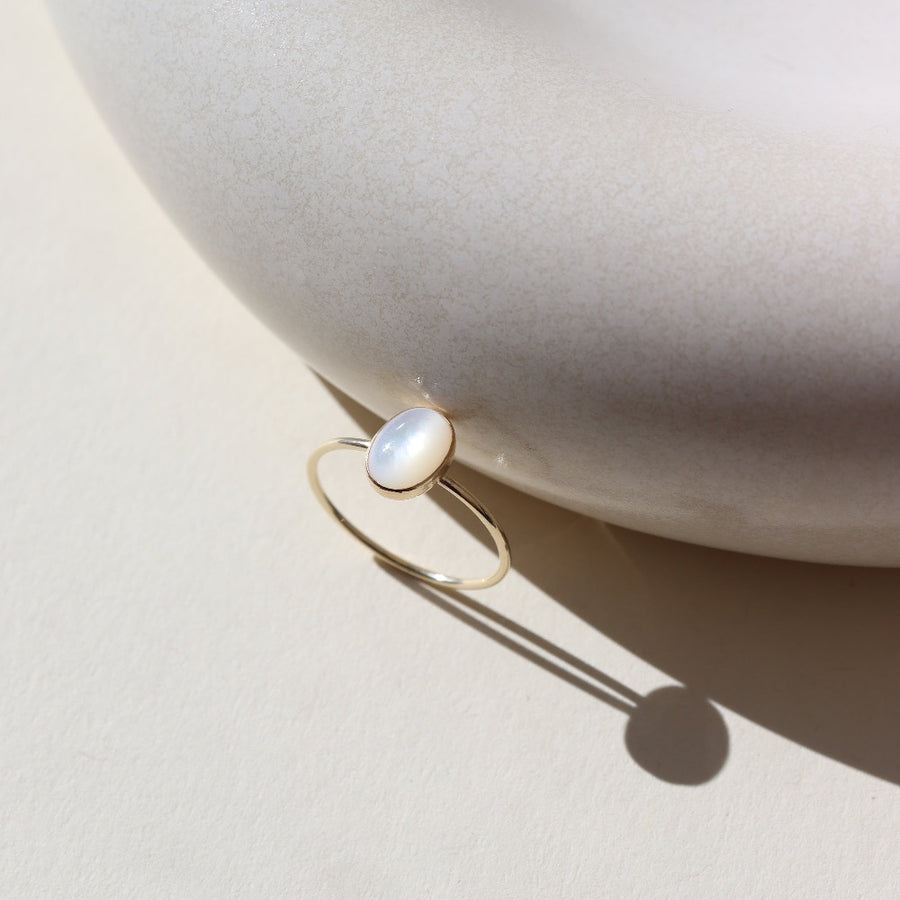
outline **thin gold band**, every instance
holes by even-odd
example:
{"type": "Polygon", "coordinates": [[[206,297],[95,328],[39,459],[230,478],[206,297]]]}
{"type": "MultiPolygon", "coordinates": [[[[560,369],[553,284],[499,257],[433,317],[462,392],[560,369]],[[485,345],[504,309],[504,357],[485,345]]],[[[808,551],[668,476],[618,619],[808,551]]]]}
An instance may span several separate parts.
{"type": "Polygon", "coordinates": [[[330,499],[321,484],[318,471],[318,463],[322,456],[334,450],[347,449],[368,450],[370,440],[355,438],[337,438],[324,443],[313,452],[308,460],[307,473],[313,492],[325,510],[354,537],[371,551],[380,561],[422,581],[461,590],[472,590],[490,587],[500,581],[509,570],[511,558],[507,538],[490,512],[463,487],[447,477],[442,477],[435,483],[462,502],[478,518],[493,540],[498,556],[498,567],[491,575],[484,577],[462,578],[428,570],[394,554],[365,534],[349,521],[330,499]]]}

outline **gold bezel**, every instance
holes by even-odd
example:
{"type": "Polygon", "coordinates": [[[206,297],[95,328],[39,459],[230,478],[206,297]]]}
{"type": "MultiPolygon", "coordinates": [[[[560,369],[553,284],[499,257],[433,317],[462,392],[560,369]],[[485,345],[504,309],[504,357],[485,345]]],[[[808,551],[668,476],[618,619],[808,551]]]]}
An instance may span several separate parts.
{"type": "Polygon", "coordinates": [[[432,407],[417,407],[415,408],[429,409],[440,414],[448,423],[451,433],[451,441],[447,454],[435,471],[424,480],[406,489],[395,489],[387,488],[377,482],[371,474],[369,467],[369,453],[381,430],[393,421],[394,417],[386,421],[371,438],[365,454],[365,470],[370,483],[378,494],[389,499],[411,499],[428,492],[437,484],[449,468],[454,458],[456,445],[456,434],[453,424],[443,411],[432,407]]]}

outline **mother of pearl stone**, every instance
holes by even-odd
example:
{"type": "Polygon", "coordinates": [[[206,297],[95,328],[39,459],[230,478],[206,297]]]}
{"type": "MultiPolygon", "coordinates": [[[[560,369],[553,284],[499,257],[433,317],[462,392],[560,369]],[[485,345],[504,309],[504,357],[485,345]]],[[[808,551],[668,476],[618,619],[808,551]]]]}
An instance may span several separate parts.
{"type": "Polygon", "coordinates": [[[438,411],[427,408],[411,408],[400,413],[385,423],[372,438],[366,459],[367,473],[376,486],[384,490],[405,494],[434,480],[449,463],[455,444],[454,431],[450,421],[438,411]]]}

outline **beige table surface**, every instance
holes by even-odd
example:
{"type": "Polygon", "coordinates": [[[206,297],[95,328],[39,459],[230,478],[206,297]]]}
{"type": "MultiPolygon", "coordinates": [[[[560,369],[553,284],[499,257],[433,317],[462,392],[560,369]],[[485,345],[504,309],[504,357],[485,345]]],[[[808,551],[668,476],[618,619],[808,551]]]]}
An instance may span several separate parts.
{"type": "MultiPolygon", "coordinates": [[[[900,572],[819,567],[721,553],[609,528],[467,475],[509,529],[516,569],[498,588],[465,597],[436,594],[378,569],[317,507],[303,480],[305,454],[328,436],[366,433],[372,419],[321,382],[216,280],[157,208],[116,148],[76,81],[40,6],[6,8],[0,43],[2,147],[0,154],[0,807],[0,897],[792,897],[896,897],[900,833],[900,572]]],[[[389,506],[363,486],[355,454],[346,453],[325,474],[362,522],[424,560],[476,568],[489,558],[479,541],[429,499],[389,506]]]]}

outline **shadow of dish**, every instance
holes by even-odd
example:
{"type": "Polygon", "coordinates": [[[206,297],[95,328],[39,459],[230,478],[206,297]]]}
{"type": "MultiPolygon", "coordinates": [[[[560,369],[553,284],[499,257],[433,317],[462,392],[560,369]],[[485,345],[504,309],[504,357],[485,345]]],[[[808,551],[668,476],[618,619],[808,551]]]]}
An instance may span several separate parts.
{"type": "MultiPolygon", "coordinates": [[[[651,774],[672,783],[701,784],[713,778],[728,756],[728,733],[713,703],[722,705],[795,742],[872,775],[900,784],[900,570],[816,565],[733,553],[676,542],[610,526],[530,497],[468,469],[458,478],[503,521],[512,547],[515,570],[594,628],[681,683],[641,697],[597,670],[497,614],[476,600],[407,581],[420,595],[533,662],[628,714],[624,743],[634,760],[651,774]]],[[[327,383],[327,387],[365,435],[374,433],[381,421],[327,383]]],[[[471,533],[483,539],[478,522],[433,491],[430,496],[471,533]]]]}

